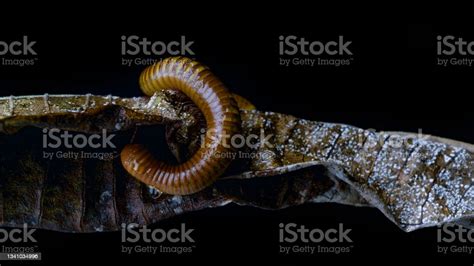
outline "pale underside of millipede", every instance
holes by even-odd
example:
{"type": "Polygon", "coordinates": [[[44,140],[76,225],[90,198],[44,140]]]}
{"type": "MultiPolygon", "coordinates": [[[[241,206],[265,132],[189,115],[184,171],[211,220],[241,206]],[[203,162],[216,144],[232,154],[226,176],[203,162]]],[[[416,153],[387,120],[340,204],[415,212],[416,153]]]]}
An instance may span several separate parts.
{"type": "Polygon", "coordinates": [[[269,144],[240,150],[241,157],[235,160],[221,178],[211,186],[197,193],[184,196],[163,195],[156,198],[147,186],[134,179],[123,169],[118,156],[105,160],[94,158],[64,159],[44,159],[41,144],[42,128],[55,128],[86,133],[95,133],[105,129],[116,134],[120,144],[113,152],[118,155],[122,147],[130,142],[135,128],[146,130],[149,125],[167,125],[169,147],[178,160],[184,160],[199,144],[199,131],[203,118],[181,93],[173,91],[161,91],[152,96],[128,99],[110,96],[74,95],[5,97],[0,99],[0,223],[4,226],[21,226],[24,222],[33,227],[70,232],[118,231],[122,223],[148,224],[186,212],[234,203],[269,209],[278,209],[306,203],[330,202],[360,206],[374,207],[405,231],[452,222],[474,228],[474,145],[436,137],[397,132],[377,132],[346,125],[304,120],[289,115],[253,110],[241,110],[243,135],[271,136],[268,140],[269,144]],[[186,147],[187,153],[178,147],[186,147]]]}

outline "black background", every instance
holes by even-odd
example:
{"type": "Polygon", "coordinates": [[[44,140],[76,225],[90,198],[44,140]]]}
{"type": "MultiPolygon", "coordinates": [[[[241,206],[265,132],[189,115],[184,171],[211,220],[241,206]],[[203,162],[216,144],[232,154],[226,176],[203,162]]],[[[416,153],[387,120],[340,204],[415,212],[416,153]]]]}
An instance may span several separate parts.
{"type": "MultiPolygon", "coordinates": [[[[182,35],[192,41],[196,59],[208,65],[228,86],[231,90],[248,98],[261,110],[268,110],[295,115],[306,119],[345,123],[364,128],[416,132],[419,128],[425,133],[474,143],[474,135],[471,87],[473,67],[452,67],[444,68],[436,66],[436,36],[446,34],[458,35],[474,41],[471,4],[460,7],[447,9],[443,6],[414,8],[407,6],[402,13],[389,7],[361,7],[365,14],[349,6],[345,12],[332,6],[330,16],[325,8],[301,7],[306,11],[283,10],[275,11],[227,6],[223,12],[213,11],[205,14],[198,11],[186,13],[178,12],[165,17],[165,8],[158,8],[146,15],[139,13],[137,18],[123,14],[116,14],[112,20],[103,13],[92,21],[87,13],[82,13],[75,22],[61,22],[68,15],[43,24],[35,22],[2,28],[0,38],[7,41],[20,39],[24,35],[37,42],[38,63],[31,67],[0,67],[0,96],[50,93],[109,94],[128,97],[142,95],[136,82],[143,67],[122,67],[120,49],[122,35],[136,35],[150,39],[167,41],[176,40],[182,35]],[[351,49],[355,55],[352,66],[332,67],[283,67],[278,64],[278,36],[290,34],[313,40],[332,40],[343,34],[344,39],[352,40],[351,49]],[[386,21],[385,14],[401,19],[397,23],[386,21]],[[381,8],[373,13],[372,8],[381,8]],[[234,9],[235,14],[227,14],[234,9]]],[[[465,256],[444,256],[436,253],[436,228],[423,229],[412,233],[404,233],[375,209],[350,207],[331,204],[309,204],[280,211],[265,211],[248,207],[230,206],[187,214],[168,220],[153,226],[171,228],[183,222],[196,230],[197,249],[190,255],[173,256],[125,255],[120,253],[120,233],[78,234],[39,231],[37,237],[45,266],[55,262],[73,261],[90,262],[98,258],[116,260],[133,264],[180,262],[205,262],[215,264],[269,262],[288,265],[315,264],[323,257],[333,263],[380,262],[376,258],[405,262],[415,257],[460,265],[472,265],[472,258],[465,256]],[[354,250],[347,255],[282,256],[278,252],[278,225],[282,222],[295,222],[311,227],[329,228],[341,223],[353,230],[354,250]]]]}

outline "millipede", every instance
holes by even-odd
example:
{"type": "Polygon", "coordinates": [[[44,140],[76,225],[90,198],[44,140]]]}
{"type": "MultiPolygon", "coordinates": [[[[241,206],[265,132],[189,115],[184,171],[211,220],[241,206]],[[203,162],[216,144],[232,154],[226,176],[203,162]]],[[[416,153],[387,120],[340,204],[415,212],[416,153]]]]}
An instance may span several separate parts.
{"type": "Polygon", "coordinates": [[[254,109],[253,105],[242,97],[230,93],[221,81],[205,66],[195,61],[185,57],[172,57],[163,60],[145,69],[141,75],[139,81],[141,89],[146,95],[151,96],[159,90],[179,90],[191,99],[202,112],[207,124],[207,133],[200,147],[189,160],[177,165],[170,165],[156,159],[144,145],[138,144],[130,144],[124,147],[121,153],[121,161],[128,173],[142,182],[155,188],[164,193],[176,195],[185,195],[197,192],[205,188],[211,184],[223,173],[230,163],[231,159],[213,155],[234,152],[234,148],[229,145],[231,137],[241,132],[241,120],[239,110],[239,106],[243,109],[254,109]]]}

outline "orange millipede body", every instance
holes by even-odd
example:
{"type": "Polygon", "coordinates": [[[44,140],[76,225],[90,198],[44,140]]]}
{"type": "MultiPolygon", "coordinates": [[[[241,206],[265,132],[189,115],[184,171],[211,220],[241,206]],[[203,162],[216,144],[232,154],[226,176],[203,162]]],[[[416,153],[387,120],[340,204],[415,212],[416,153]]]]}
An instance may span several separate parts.
{"type": "Polygon", "coordinates": [[[230,145],[230,140],[232,136],[239,133],[241,121],[238,107],[233,96],[226,88],[221,81],[210,72],[208,68],[193,60],[183,57],[174,57],[165,59],[158,63],[145,69],[140,78],[140,87],[146,95],[151,96],[157,91],[167,89],[176,89],[181,91],[189,97],[203,113],[207,126],[207,133],[201,146],[195,154],[187,161],[178,165],[170,165],[156,160],[148,150],[141,145],[136,144],[126,145],[121,154],[121,158],[124,168],[133,176],[143,182],[156,188],[165,193],[176,195],[184,195],[194,193],[203,189],[213,183],[225,170],[232,160],[227,156],[218,156],[226,153],[235,151],[230,145]]]}

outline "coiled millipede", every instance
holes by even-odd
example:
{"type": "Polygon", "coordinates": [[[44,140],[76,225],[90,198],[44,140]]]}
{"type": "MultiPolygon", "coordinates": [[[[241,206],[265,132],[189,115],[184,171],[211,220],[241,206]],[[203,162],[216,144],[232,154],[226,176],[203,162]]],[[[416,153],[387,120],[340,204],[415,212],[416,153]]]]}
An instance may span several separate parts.
{"type": "Polygon", "coordinates": [[[208,68],[197,62],[185,57],[171,57],[163,60],[145,69],[140,77],[140,87],[146,95],[151,96],[157,91],[167,89],[175,89],[179,90],[189,97],[203,113],[207,126],[207,133],[198,151],[187,161],[178,165],[170,165],[155,159],[151,153],[142,145],[132,144],[125,146],[121,153],[122,164],[128,173],[142,182],[155,188],[164,193],[175,195],[183,195],[195,193],[205,188],[211,184],[223,173],[232,160],[226,156],[214,156],[234,151],[230,144],[230,138],[241,131],[241,121],[238,104],[244,109],[254,109],[253,105],[243,98],[230,93],[219,79],[212,74],[208,68]]]}

